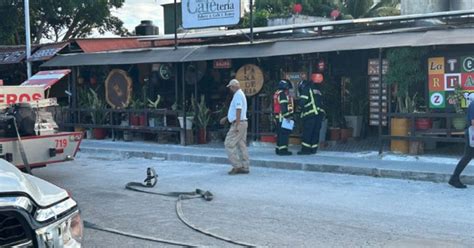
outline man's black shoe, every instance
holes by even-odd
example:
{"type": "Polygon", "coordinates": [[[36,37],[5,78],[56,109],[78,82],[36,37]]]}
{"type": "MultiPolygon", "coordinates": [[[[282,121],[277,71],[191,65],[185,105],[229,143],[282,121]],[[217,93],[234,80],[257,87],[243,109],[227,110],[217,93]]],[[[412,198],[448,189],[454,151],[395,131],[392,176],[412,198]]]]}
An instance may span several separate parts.
{"type": "Polygon", "coordinates": [[[291,156],[293,153],[287,150],[281,150],[283,151],[279,151],[278,155],[283,156],[291,156]]]}
{"type": "Polygon", "coordinates": [[[311,155],[312,154],[311,151],[300,151],[296,154],[301,155],[311,155]]]}
{"type": "Polygon", "coordinates": [[[460,178],[453,178],[453,177],[449,180],[449,184],[454,187],[459,189],[463,189],[468,187],[462,183],[459,179],[460,178]]]}

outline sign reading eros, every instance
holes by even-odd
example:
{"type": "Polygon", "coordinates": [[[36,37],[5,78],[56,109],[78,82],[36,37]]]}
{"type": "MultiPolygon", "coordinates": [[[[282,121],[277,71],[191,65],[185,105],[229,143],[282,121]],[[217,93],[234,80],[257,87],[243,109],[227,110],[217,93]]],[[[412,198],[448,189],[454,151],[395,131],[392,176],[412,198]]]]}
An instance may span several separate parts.
{"type": "Polygon", "coordinates": [[[39,100],[44,99],[44,91],[43,87],[34,87],[4,86],[0,86],[0,104],[5,104],[12,105],[10,104],[29,102],[35,101],[39,100]]]}

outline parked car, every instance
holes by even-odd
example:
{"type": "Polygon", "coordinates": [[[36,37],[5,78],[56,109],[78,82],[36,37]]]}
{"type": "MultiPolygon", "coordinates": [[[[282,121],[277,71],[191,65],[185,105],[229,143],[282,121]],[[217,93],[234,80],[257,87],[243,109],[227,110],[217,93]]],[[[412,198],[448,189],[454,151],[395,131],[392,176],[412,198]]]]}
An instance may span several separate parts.
{"type": "Polygon", "coordinates": [[[83,226],[78,205],[70,196],[67,191],[32,175],[24,174],[13,165],[0,158],[0,247],[67,247],[81,247],[83,239],[83,226]]]}

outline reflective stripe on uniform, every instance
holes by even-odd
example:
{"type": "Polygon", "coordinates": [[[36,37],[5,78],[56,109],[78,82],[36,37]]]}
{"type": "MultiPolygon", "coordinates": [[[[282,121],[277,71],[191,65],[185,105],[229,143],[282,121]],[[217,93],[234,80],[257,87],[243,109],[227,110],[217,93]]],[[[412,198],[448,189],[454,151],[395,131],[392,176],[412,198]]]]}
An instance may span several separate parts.
{"type": "Polygon", "coordinates": [[[313,147],[311,145],[304,142],[302,142],[302,146],[304,146],[309,148],[313,147]]]}
{"type": "Polygon", "coordinates": [[[279,150],[287,149],[289,147],[287,146],[281,146],[277,147],[279,146],[275,147],[279,150]]]}
{"type": "Polygon", "coordinates": [[[313,110],[316,115],[318,114],[318,109],[317,111],[318,107],[317,108],[316,103],[312,92],[310,92],[309,96],[310,94],[310,96],[313,109],[313,110]]]}
{"type": "Polygon", "coordinates": [[[309,97],[305,95],[301,95],[300,98],[305,99],[309,99],[309,97]]]}
{"type": "Polygon", "coordinates": [[[304,117],[313,113],[317,114],[317,110],[315,113],[315,110],[310,110],[310,111],[303,113],[303,117],[304,117]]]}
{"type": "Polygon", "coordinates": [[[318,148],[318,144],[314,145],[313,144],[312,148],[318,148]]]}
{"type": "Polygon", "coordinates": [[[279,100],[279,103],[288,103],[288,100],[279,100]]]}

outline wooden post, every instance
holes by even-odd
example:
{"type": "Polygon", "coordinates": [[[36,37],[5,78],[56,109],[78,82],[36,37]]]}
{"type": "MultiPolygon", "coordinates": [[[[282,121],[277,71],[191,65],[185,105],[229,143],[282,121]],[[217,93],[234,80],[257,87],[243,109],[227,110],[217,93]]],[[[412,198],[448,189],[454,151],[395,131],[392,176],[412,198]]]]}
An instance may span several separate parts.
{"type": "Polygon", "coordinates": [[[73,111],[69,112],[72,114],[72,119],[68,120],[70,123],[72,120],[72,123],[76,124],[79,122],[77,114],[77,79],[79,67],[73,67],[72,70],[71,77],[70,75],[71,89],[71,96],[70,107],[71,107],[73,111]]]}
{"type": "Polygon", "coordinates": [[[186,146],[187,144],[187,129],[186,102],[186,91],[185,74],[184,76],[185,70],[185,62],[181,63],[181,75],[182,89],[182,93],[183,119],[183,129],[184,135],[183,133],[184,141],[183,145],[186,146]]]}
{"type": "Polygon", "coordinates": [[[178,72],[178,68],[179,64],[177,63],[175,63],[174,66],[175,83],[175,100],[176,104],[178,104],[179,96],[179,84],[178,79],[179,77],[178,72]]]}

